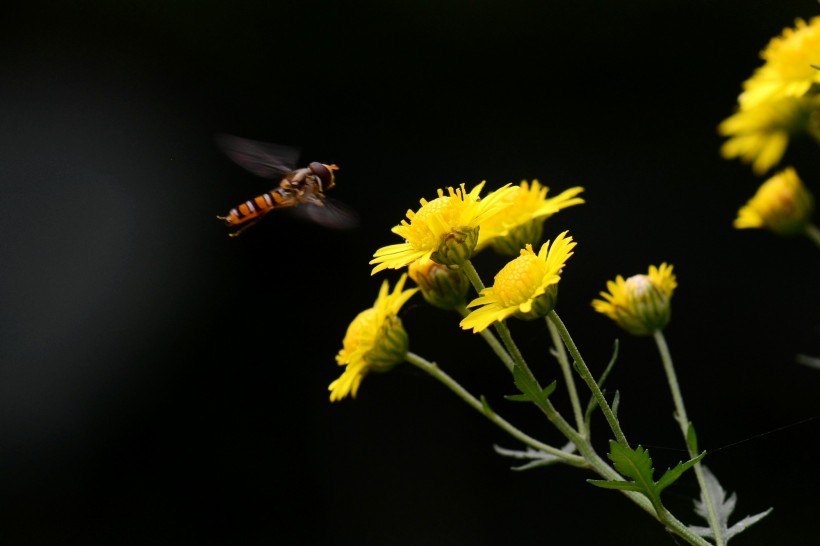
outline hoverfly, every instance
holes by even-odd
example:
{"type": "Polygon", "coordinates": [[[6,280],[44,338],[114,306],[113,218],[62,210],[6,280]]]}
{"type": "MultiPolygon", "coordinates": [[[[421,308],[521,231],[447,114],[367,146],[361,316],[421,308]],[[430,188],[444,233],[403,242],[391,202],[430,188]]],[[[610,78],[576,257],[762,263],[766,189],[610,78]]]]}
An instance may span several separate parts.
{"type": "Polygon", "coordinates": [[[335,185],[335,172],[340,168],[334,164],[311,162],[307,167],[295,169],[299,153],[295,148],[222,134],[216,136],[217,145],[234,162],[259,177],[279,180],[278,187],[243,203],[232,209],[224,216],[216,216],[230,227],[241,226],[229,234],[232,238],[237,236],[263,218],[266,214],[275,209],[288,208],[321,225],[338,229],[349,229],[357,225],[357,217],[352,211],[342,204],[327,198],[324,193],[335,185]]]}

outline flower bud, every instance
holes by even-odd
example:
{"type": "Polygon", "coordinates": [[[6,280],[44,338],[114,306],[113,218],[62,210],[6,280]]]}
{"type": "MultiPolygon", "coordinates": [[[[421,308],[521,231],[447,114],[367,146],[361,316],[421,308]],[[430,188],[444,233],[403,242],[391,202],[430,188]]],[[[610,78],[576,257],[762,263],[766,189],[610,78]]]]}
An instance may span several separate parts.
{"type": "Polygon", "coordinates": [[[437,250],[432,253],[431,258],[435,262],[446,266],[458,268],[466,261],[472,257],[479,235],[479,226],[472,227],[468,226],[454,228],[443,236],[437,250]]]}
{"type": "Polygon", "coordinates": [[[789,167],[775,175],[762,184],[755,195],[739,210],[738,215],[734,222],[734,228],[765,228],[780,235],[793,235],[802,233],[809,222],[814,208],[814,200],[812,195],[805,187],[793,168],[789,167]]]}
{"type": "Polygon", "coordinates": [[[522,248],[525,248],[526,244],[536,244],[542,239],[544,219],[533,219],[517,226],[509,230],[505,235],[493,238],[490,242],[490,246],[499,254],[507,256],[517,256],[522,248]]]}
{"type": "Polygon", "coordinates": [[[671,315],[671,296],[677,285],[675,276],[670,265],[663,263],[660,267],[650,266],[648,274],[635,275],[625,280],[619,275],[616,280],[607,282],[608,292],[601,292],[602,300],[594,300],[592,304],[595,310],[610,317],[621,327],[631,334],[640,336],[652,334],[663,329],[669,322],[671,315]]]}
{"type": "Polygon", "coordinates": [[[447,310],[452,310],[466,305],[466,297],[470,284],[464,273],[460,270],[441,265],[431,260],[425,262],[417,261],[410,264],[408,271],[410,278],[418,285],[425,300],[432,305],[447,310]]]}

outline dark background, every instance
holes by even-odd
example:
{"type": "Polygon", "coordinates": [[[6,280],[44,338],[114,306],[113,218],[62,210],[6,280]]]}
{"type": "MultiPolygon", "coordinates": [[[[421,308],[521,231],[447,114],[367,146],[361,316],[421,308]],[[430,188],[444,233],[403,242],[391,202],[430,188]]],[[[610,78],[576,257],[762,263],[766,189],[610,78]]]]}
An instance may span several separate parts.
{"type": "MultiPolygon", "coordinates": [[[[615,337],[622,337],[621,358],[609,385],[622,391],[622,421],[630,441],[651,447],[659,471],[684,457],[660,363],[651,340],[627,337],[588,305],[609,278],[643,272],[650,263],[673,262],[680,283],[668,336],[686,401],[711,467],[729,491],[739,491],[738,517],[775,507],[773,514],[733,545],[815,544],[820,372],[794,364],[796,353],[820,354],[819,254],[810,241],[730,228],[736,211],[761,182],[745,164],[721,160],[716,125],[731,113],[742,81],[759,65],[758,51],[795,18],[818,14],[814,0],[636,1],[613,2],[151,2],[31,3],[3,14],[0,65],[0,230],[0,540],[7,544],[502,544],[538,541],[554,544],[676,544],[657,524],[618,494],[586,485],[591,474],[562,466],[515,474],[491,446],[521,447],[429,378],[409,366],[365,379],[357,399],[330,405],[326,386],[342,372],[333,361],[350,319],[373,302],[382,279],[398,279],[396,271],[369,277],[372,251],[399,240],[388,230],[440,186],[488,181],[488,188],[536,177],[556,192],[580,184],[588,203],[561,213],[546,224],[549,238],[567,228],[579,244],[563,275],[559,310],[594,372],[603,369],[615,337]],[[214,217],[271,186],[230,163],[212,144],[216,131],[301,147],[305,159],[341,164],[335,197],[358,209],[363,223],[356,232],[336,232],[276,214],[235,240],[214,217]]],[[[478,338],[458,329],[456,316],[427,307],[418,297],[402,313],[414,351],[436,362],[531,434],[560,446],[560,438],[535,411],[502,400],[512,389],[507,374],[478,338]]],[[[555,377],[543,322],[511,324],[515,336],[543,379],[555,377]]],[[[820,179],[816,144],[803,140],[790,147],[786,159],[815,191],[820,179]]],[[[664,495],[669,505],[689,523],[696,484],[689,474],[664,495]]],[[[504,261],[487,253],[476,260],[487,283],[504,261]]],[[[596,420],[596,440],[604,446],[605,424],[596,420]]]]}

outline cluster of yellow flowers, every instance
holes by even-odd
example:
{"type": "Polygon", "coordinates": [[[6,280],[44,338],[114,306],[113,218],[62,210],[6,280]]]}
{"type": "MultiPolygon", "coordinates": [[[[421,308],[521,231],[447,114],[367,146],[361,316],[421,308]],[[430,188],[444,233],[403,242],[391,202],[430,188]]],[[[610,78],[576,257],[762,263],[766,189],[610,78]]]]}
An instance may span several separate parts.
{"type": "MultiPolygon", "coordinates": [[[[566,231],[542,245],[536,254],[532,246],[541,238],[545,220],[562,209],[585,202],[578,196],[584,188],[575,187],[547,199],[548,189],[535,180],[517,185],[506,185],[482,198],[483,181],[468,192],[464,184],[438,191],[438,197],[430,201],[421,198],[419,210],[407,212],[407,218],[392,229],[405,242],[383,247],[374,253],[372,273],[406,267],[417,288],[403,290],[408,275],[402,275],[392,293],[386,280],[373,306],[359,314],[350,325],[337,358],[338,364],[346,367],[343,375],[329,386],[332,401],[355,395],[364,376],[370,372],[387,371],[404,360],[408,350],[408,337],[398,316],[399,309],[419,290],[430,304],[445,309],[460,309],[465,316],[459,326],[476,333],[511,317],[528,320],[546,316],[555,306],[561,273],[576,244],[566,231]],[[477,297],[467,304],[466,295],[470,285],[464,272],[475,254],[488,246],[503,255],[519,254],[498,272],[491,287],[483,288],[477,297]]],[[[664,327],[669,318],[669,300],[676,285],[671,266],[664,264],[659,269],[652,267],[649,276],[638,275],[625,281],[620,277],[609,285],[610,294],[602,293],[607,302],[597,300],[593,304],[596,310],[609,316],[628,331],[651,332],[664,327]]]]}
{"type": "Polygon", "coordinates": [[[726,159],[735,158],[751,163],[755,174],[764,174],[778,163],[785,152],[790,138],[808,133],[820,142],[820,70],[816,69],[820,61],[820,17],[814,17],[807,23],[801,19],[797,19],[794,28],[786,28],[780,36],[773,38],[760,55],[765,62],[743,85],[743,91],[738,98],[738,108],[735,114],[723,121],[719,127],[719,132],[728,138],[720,151],[726,159]]]}
{"type": "MultiPolygon", "coordinates": [[[[719,125],[719,131],[729,138],[720,150],[726,159],[738,158],[751,163],[755,174],[763,174],[779,163],[784,154],[791,137],[807,133],[820,142],[820,29],[820,17],[814,17],[808,23],[798,18],[794,28],[786,28],[780,36],[773,38],[761,54],[765,62],[743,85],[743,92],[739,95],[737,112],[719,125]]],[[[757,192],[739,211],[734,223],[735,228],[765,228],[779,235],[806,234],[820,245],[820,231],[811,221],[815,200],[793,167],[786,167],[772,176],[761,185],[757,192]]]]}
{"type": "MultiPolygon", "coordinates": [[[[574,187],[548,199],[546,187],[535,181],[503,186],[481,198],[484,181],[468,191],[465,185],[438,190],[435,200],[421,199],[418,211],[408,210],[404,219],[391,230],[405,241],[377,249],[371,261],[372,273],[406,267],[417,288],[403,290],[407,276],[403,274],[392,293],[386,280],[373,307],[363,312],[350,324],[337,360],[346,370],[330,387],[332,401],[355,395],[364,376],[371,371],[387,371],[406,358],[409,340],[397,312],[416,291],[434,306],[462,312],[461,328],[478,333],[511,317],[528,320],[546,316],[555,306],[561,273],[577,244],[566,231],[534,250],[542,236],[544,220],[565,208],[583,203],[581,187],[574,187]],[[485,289],[477,277],[468,279],[464,272],[472,270],[471,257],[488,247],[503,255],[516,256],[496,274],[493,285],[485,289]],[[480,294],[468,303],[466,298],[471,282],[480,294]]],[[[820,16],[807,21],[797,19],[794,28],[787,28],[760,53],[765,63],[744,83],[737,112],[718,126],[721,133],[729,138],[722,147],[722,156],[751,162],[754,172],[764,174],[781,160],[790,137],[807,132],[820,141],[820,16]]],[[[670,300],[677,283],[671,265],[650,266],[648,274],[615,278],[592,304],[595,310],[607,316],[633,335],[651,335],[665,327],[670,318],[670,300]]],[[[810,222],[815,200],[790,166],[772,176],[740,210],[734,224],[738,228],[765,228],[782,235],[805,233],[820,243],[820,231],[810,222]]]]}

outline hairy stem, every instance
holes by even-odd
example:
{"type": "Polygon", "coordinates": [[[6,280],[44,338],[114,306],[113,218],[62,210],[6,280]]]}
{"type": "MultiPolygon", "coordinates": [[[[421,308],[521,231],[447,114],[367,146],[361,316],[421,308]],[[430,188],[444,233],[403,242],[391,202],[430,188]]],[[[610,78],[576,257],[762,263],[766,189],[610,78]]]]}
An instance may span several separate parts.
{"type": "Polygon", "coordinates": [[[555,325],[562,339],[575,363],[575,367],[581,377],[591,390],[609,425],[618,442],[627,447],[629,446],[626,438],[614,413],[584,361],[577,347],[573,341],[566,327],[554,310],[546,316],[555,325]]]}
{"type": "MultiPolygon", "coordinates": [[[[495,336],[490,329],[484,329],[478,333],[482,337],[504,364],[510,372],[512,372],[515,364],[512,358],[495,336]]],[[[466,308],[462,306],[456,309],[464,318],[470,313],[466,308]]]]}
{"type": "Polygon", "coordinates": [[[576,422],[576,428],[581,436],[586,436],[586,425],[578,394],[570,364],[568,360],[565,346],[555,325],[548,318],[546,321],[556,353],[557,359],[561,368],[570,398],[576,422]]]}
{"type": "MultiPolygon", "coordinates": [[[[690,423],[686,411],[670,352],[664,336],[660,330],[656,330],[653,335],[659,350],[675,406],[675,417],[683,435],[690,457],[696,456],[687,439],[690,423]]],[[[725,541],[720,531],[720,526],[714,502],[710,494],[700,462],[695,464],[694,469],[703,500],[706,506],[709,523],[715,539],[715,546],[724,546],[725,541]]]]}
{"type": "Polygon", "coordinates": [[[483,403],[472,395],[456,381],[442,370],[438,365],[423,358],[413,353],[408,352],[404,359],[409,363],[424,371],[442,383],[468,404],[506,432],[526,445],[543,452],[556,456],[564,462],[574,466],[584,467],[588,466],[584,458],[564,451],[560,449],[543,443],[531,437],[518,429],[492,411],[486,411],[483,403]]]}

